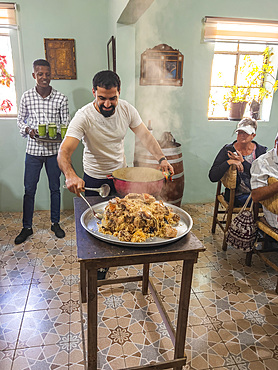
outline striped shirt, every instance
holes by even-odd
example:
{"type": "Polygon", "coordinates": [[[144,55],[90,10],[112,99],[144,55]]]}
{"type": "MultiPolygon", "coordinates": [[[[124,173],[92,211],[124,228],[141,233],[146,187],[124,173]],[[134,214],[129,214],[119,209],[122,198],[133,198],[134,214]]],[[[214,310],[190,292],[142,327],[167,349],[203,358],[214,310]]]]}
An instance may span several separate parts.
{"type": "Polygon", "coordinates": [[[36,92],[36,86],[23,94],[21,100],[17,119],[17,123],[21,136],[25,138],[27,137],[27,143],[26,152],[31,155],[40,156],[49,156],[57,154],[59,149],[60,143],[51,143],[41,142],[31,138],[25,131],[26,127],[30,127],[30,129],[38,129],[38,122],[47,124],[47,121],[56,123],[58,131],[60,133],[60,125],[69,123],[70,118],[69,114],[68,101],[67,97],[53,88],[52,89],[51,94],[44,98],[36,92]]]}
{"type": "MultiPolygon", "coordinates": [[[[278,158],[276,148],[275,148],[257,158],[252,164],[251,169],[251,188],[254,189],[261,187],[268,186],[268,178],[271,177],[278,179],[278,158]]],[[[268,223],[273,227],[278,228],[278,216],[268,210],[263,206],[264,215],[268,223]]]]}

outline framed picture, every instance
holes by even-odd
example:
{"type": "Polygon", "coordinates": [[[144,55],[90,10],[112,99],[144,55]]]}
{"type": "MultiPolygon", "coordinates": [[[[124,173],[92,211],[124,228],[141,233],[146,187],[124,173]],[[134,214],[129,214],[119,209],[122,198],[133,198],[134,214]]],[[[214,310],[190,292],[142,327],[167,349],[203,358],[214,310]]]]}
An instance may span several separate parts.
{"type": "Polygon", "coordinates": [[[75,48],[75,44],[74,39],[48,39],[44,39],[45,54],[46,60],[50,63],[51,67],[51,79],[76,79],[76,69],[75,48]]]}
{"type": "Polygon", "coordinates": [[[182,54],[177,50],[165,44],[161,44],[151,49],[147,49],[146,51],[141,54],[140,82],[140,85],[163,85],[178,86],[182,86],[183,82],[182,74],[183,72],[183,62],[184,58],[182,54]]]}
{"type": "Polygon", "coordinates": [[[108,69],[113,71],[116,72],[116,47],[115,38],[113,35],[109,40],[107,44],[107,51],[108,65],[108,69]]]}

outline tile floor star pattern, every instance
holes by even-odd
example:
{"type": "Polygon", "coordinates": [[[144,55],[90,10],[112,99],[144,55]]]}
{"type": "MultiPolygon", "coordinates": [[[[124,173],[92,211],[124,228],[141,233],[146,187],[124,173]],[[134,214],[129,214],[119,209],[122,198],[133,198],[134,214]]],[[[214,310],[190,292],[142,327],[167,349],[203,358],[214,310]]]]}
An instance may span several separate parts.
{"type": "MultiPolygon", "coordinates": [[[[65,239],[57,239],[50,230],[49,211],[36,211],[34,217],[34,233],[25,243],[15,246],[13,240],[21,229],[21,213],[0,213],[0,370],[69,369],[73,370],[84,369],[84,358],[86,351],[87,319],[86,304],[81,305],[79,298],[79,266],[76,255],[75,228],[73,211],[69,210],[61,212],[61,224],[66,233],[65,239]]],[[[194,268],[185,352],[188,360],[185,369],[245,370],[278,369],[278,297],[274,291],[276,284],[276,273],[255,255],[251,267],[245,266],[245,256],[243,252],[229,247],[226,253],[221,250],[222,234],[218,229],[213,236],[211,229],[213,204],[189,205],[182,206],[192,217],[194,222],[193,231],[206,247],[206,251],[200,254],[198,262],[194,268]]],[[[173,358],[173,347],[168,333],[151,295],[142,296],[139,282],[99,287],[98,308],[98,369],[117,369],[146,364],[153,361],[165,361],[173,358]]],[[[152,264],[150,273],[171,320],[176,326],[178,301],[181,276],[181,261],[170,263],[152,264]]],[[[119,268],[111,268],[107,276],[111,278],[142,274],[142,266],[128,266],[119,268]]]]}

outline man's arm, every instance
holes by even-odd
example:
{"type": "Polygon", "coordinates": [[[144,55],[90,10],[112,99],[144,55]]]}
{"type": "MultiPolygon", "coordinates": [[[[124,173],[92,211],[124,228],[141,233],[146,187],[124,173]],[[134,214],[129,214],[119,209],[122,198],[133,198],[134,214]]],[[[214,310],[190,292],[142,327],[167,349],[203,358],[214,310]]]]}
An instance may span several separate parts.
{"type": "Polygon", "coordinates": [[[251,191],[253,202],[259,202],[263,200],[267,199],[274,195],[278,193],[278,182],[268,185],[269,171],[268,169],[269,167],[268,163],[263,160],[262,157],[259,157],[252,163],[250,172],[251,174],[251,178],[250,180],[252,192],[251,191]]]}
{"type": "Polygon", "coordinates": [[[252,190],[252,198],[254,202],[258,202],[269,198],[274,195],[278,193],[278,182],[269,185],[257,188],[252,190]]]}
{"type": "MultiPolygon", "coordinates": [[[[143,122],[138,126],[130,129],[139,137],[139,138],[142,143],[145,147],[157,160],[158,162],[161,158],[165,157],[157,141],[154,137],[149,131],[143,122]]],[[[163,172],[169,172],[169,170],[172,176],[174,173],[174,169],[166,159],[161,161],[160,166],[163,172]]]]}
{"type": "Polygon", "coordinates": [[[80,192],[84,191],[85,182],[81,178],[77,176],[72,166],[71,157],[73,153],[76,149],[79,143],[79,140],[73,137],[66,137],[60,146],[57,158],[57,160],[59,167],[64,174],[66,178],[66,184],[68,189],[72,192],[80,196],[80,192]]]}
{"type": "Polygon", "coordinates": [[[37,130],[28,126],[27,122],[29,115],[28,107],[27,106],[25,97],[23,96],[21,99],[18,113],[17,120],[17,125],[19,129],[20,135],[25,138],[29,135],[33,140],[37,132],[37,130]]]}

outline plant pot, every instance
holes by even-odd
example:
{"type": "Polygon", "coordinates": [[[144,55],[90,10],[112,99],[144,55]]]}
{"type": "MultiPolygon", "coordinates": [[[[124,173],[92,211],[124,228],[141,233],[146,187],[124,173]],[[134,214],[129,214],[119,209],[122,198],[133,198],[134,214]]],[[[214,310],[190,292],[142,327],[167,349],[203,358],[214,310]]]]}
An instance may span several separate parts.
{"type": "Polygon", "coordinates": [[[232,102],[228,103],[228,119],[234,121],[240,121],[243,117],[247,103],[247,102],[243,101],[245,102],[235,102],[237,103],[232,102]]]}
{"type": "Polygon", "coordinates": [[[254,120],[259,120],[260,118],[260,108],[261,104],[253,99],[250,106],[250,114],[251,118],[256,119],[254,120]]]}

